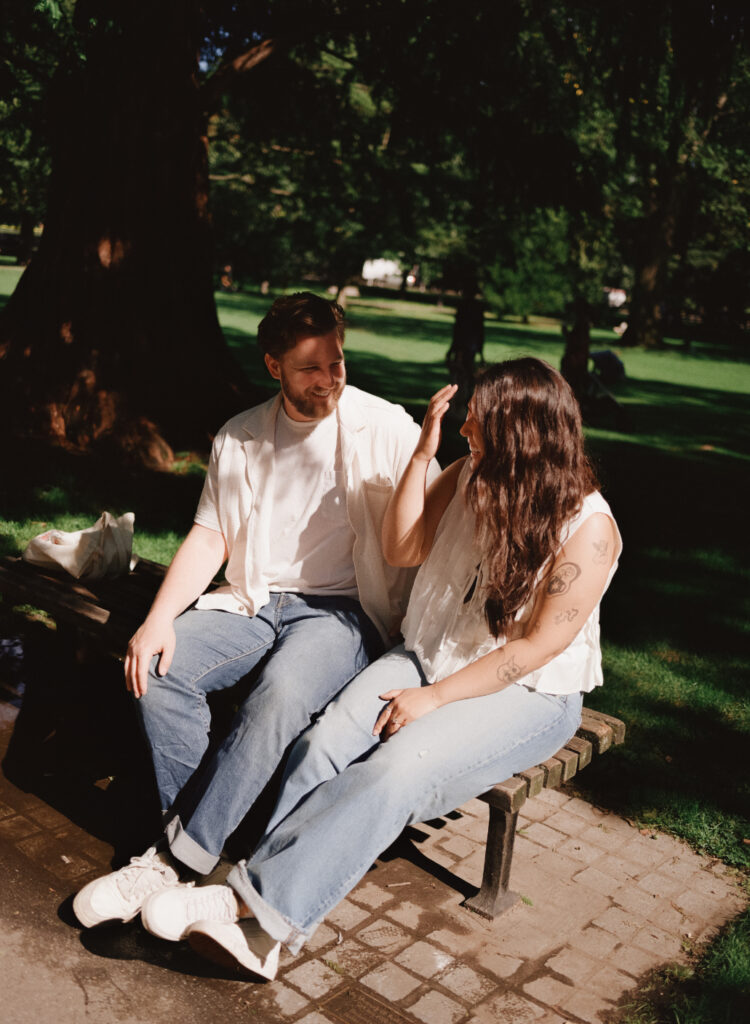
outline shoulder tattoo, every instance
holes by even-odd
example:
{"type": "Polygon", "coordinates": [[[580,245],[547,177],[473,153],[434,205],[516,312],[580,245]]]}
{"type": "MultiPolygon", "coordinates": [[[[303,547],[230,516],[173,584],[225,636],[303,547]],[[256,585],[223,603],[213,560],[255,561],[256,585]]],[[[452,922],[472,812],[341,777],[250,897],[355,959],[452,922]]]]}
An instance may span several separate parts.
{"type": "Polygon", "coordinates": [[[594,541],[593,545],[595,553],[593,559],[593,563],[599,565],[603,565],[607,563],[608,559],[607,555],[609,546],[609,542],[604,540],[599,541],[594,541]]]}

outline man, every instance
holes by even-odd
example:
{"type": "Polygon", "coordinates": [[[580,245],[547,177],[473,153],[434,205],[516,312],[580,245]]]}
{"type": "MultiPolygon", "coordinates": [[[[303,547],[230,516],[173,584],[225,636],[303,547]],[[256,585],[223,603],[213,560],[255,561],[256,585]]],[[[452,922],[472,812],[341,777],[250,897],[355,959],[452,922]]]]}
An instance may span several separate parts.
{"type": "MultiPolygon", "coordinates": [[[[226,842],[273,775],[288,747],[341,688],[389,644],[405,609],[412,575],[386,565],[380,549],[380,527],[387,502],[416,445],[420,430],[402,408],[345,385],[343,312],[337,304],[304,292],[276,300],[257,330],[269,374],[281,383],[279,396],[230,420],[217,435],[193,527],[173,559],[148,616],[130,642],[125,664],[126,683],[135,697],[153,759],[166,830],[157,844],[124,868],[89,883],[76,896],[73,909],[83,926],[135,918],[149,894],[211,872],[226,842]],[[236,713],[227,736],[214,752],[207,751],[210,717],[205,695],[235,685],[259,665],[261,671],[236,713]],[[203,593],[225,561],[225,585],[203,593]]],[[[181,937],[159,924],[150,929],[168,939],[181,937]]]]}

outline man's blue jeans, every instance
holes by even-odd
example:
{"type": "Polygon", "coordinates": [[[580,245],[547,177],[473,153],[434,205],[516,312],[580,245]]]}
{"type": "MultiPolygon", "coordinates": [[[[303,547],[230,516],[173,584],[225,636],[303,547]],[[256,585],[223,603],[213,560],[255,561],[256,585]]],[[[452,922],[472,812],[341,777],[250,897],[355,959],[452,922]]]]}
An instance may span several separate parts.
{"type": "Polygon", "coordinates": [[[290,754],[279,800],[263,840],[250,859],[235,866],[226,879],[268,933],[296,953],[321,920],[347,894],[406,825],[438,817],[516,773],[552,756],[576,731],[580,723],[582,695],[552,696],[514,684],[495,694],[453,702],[423,716],[381,743],[371,732],[384,703],[378,696],[393,688],[427,685],[416,656],[399,646],[371,665],[334,700],[315,724],[300,737],[290,754]]]}
{"type": "Polygon", "coordinates": [[[163,678],[155,674],[156,658],[151,666],[147,694],[136,703],[151,751],[170,849],[183,864],[204,875],[214,868],[228,836],[235,830],[277,769],[287,749],[342,687],[383,650],[379,634],[357,601],[351,598],[272,593],[270,601],[253,617],[212,610],[190,610],[176,620],[177,646],[171,667],[163,678]],[[211,721],[206,695],[233,686],[262,663],[258,677],[235,714],[228,735],[192,779],[207,750],[211,721]],[[178,803],[178,814],[168,815],[188,781],[190,785],[178,803]]]}

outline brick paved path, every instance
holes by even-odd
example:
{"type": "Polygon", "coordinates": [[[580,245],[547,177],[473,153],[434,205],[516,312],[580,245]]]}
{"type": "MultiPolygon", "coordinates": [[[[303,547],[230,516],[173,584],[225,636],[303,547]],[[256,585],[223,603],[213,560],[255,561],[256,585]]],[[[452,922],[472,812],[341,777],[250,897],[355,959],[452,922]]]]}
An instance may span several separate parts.
{"type": "MultiPolygon", "coordinates": [[[[656,833],[643,835],[618,816],[600,811],[567,791],[546,791],[526,804],[519,825],[511,883],[524,900],[494,923],[485,922],[458,905],[471,884],[479,883],[487,807],[474,800],[449,817],[411,830],[406,849],[424,852],[437,867],[428,875],[401,853],[390,851],[328,919],[299,957],[284,956],[277,981],[263,985],[240,981],[196,958],[185,944],[166,944],[146,934],[138,924],[82,932],[72,919],[69,896],[90,879],[108,869],[113,850],[31,792],[23,792],[0,777],[0,974],[3,978],[0,1017],[9,1023],[132,1024],[254,1021],[311,1024],[394,1024],[405,1021],[433,1024],[553,1024],[603,1021],[620,998],[650,969],[685,957],[687,947],[703,942],[745,905],[730,871],[673,839],[656,833]]],[[[16,713],[14,707],[0,701],[0,751],[6,747],[16,713]]]]}

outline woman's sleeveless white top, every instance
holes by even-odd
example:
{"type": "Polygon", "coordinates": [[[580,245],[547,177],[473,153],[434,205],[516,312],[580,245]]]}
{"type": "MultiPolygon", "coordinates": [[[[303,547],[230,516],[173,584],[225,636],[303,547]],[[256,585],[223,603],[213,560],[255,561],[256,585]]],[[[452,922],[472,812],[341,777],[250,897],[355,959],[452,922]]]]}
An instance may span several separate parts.
{"type": "MultiPolygon", "coordinates": [[[[475,542],[475,516],[466,499],[466,487],[471,471],[468,458],[460,473],[455,494],[441,518],[430,553],[417,574],[402,628],[406,649],[414,651],[429,682],[436,682],[523,633],[524,624],[531,616],[536,595],[518,612],[509,637],[494,638],[489,630],[484,615],[484,593],[477,577],[481,580],[481,554],[475,542]]],[[[543,667],[529,673],[517,681],[519,685],[556,695],[590,691],[603,682],[599,636],[599,604],[595,608],[567,649],[543,667]]],[[[593,492],[584,499],[580,512],[564,526],[560,540],[561,546],[593,513],[602,512],[612,519],[617,539],[616,557],[608,575],[605,592],[614,574],[622,548],[622,541],[610,508],[599,492],[593,492]]]]}

